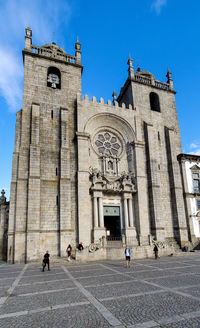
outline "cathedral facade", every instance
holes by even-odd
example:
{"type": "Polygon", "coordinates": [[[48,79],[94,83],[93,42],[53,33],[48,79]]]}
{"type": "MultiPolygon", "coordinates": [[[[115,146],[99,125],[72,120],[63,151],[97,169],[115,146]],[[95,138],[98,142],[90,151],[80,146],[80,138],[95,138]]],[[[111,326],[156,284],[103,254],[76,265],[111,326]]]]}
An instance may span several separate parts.
{"type": "Polygon", "coordinates": [[[8,237],[8,261],[14,262],[39,260],[47,248],[53,256],[65,256],[67,244],[77,245],[81,241],[85,247],[101,239],[119,241],[125,237],[125,242],[137,247],[147,247],[150,243],[150,236],[159,241],[173,241],[182,247],[194,237],[193,227],[185,212],[181,175],[177,155],[181,153],[181,142],[175,100],[175,93],[170,71],[167,71],[167,83],[156,80],[152,73],[138,69],[135,73],[130,57],[128,61],[128,77],[118,96],[113,91],[113,101],[105,104],[102,97],[98,102],[94,96],[90,101],[87,95],[82,98],[81,87],[81,78],[83,67],[81,63],[81,45],[78,40],[75,45],[75,56],[69,55],[54,43],[44,45],[40,47],[32,45],[32,31],[27,27],[25,38],[25,49],[23,50],[24,74],[23,107],[17,114],[15,144],[13,159],[8,237]]]}

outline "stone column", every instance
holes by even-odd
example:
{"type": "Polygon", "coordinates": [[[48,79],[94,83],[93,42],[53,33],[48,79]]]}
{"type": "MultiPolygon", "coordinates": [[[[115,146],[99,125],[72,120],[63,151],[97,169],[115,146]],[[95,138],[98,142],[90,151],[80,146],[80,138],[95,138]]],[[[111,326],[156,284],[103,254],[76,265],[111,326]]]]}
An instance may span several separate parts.
{"type": "Polygon", "coordinates": [[[93,194],[93,203],[94,211],[93,209],[94,215],[94,220],[93,237],[93,241],[95,242],[99,240],[102,236],[106,236],[106,233],[104,225],[104,220],[103,207],[103,203],[102,192],[100,191],[94,191],[93,194]],[[95,223],[96,221],[96,225],[95,223]]]}
{"type": "Polygon", "coordinates": [[[94,228],[97,228],[99,226],[98,223],[98,212],[97,201],[97,197],[94,196],[93,199],[93,206],[94,220],[94,228]]]}
{"type": "Polygon", "coordinates": [[[102,197],[99,197],[99,220],[100,228],[104,228],[104,221],[103,210],[103,206],[102,197]]]}
{"type": "Polygon", "coordinates": [[[128,203],[129,213],[129,217],[130,227],[134,227],[133,214],[132,202],[132,198],[130,199],[128,199],[128,203]]]}
{"type": "Polygon", "coordinates": [[[126,197],[128,198],[124,198],[124,204],[125,222],[125,230],[126,242],[128,245],[137,246],[138,244],[138,242],[136,236],[136,230],[134,224],[133,215],[132,200],[132,196],[131,194],[127,194],[126,197]]]}
{"type": "Polygon", "coordinates": [[[128,228],[129,226],[128,214],[127,199],[125,198],[123,199],[124,207],[124,216],[125,224],[125,228],[128,228]]]}

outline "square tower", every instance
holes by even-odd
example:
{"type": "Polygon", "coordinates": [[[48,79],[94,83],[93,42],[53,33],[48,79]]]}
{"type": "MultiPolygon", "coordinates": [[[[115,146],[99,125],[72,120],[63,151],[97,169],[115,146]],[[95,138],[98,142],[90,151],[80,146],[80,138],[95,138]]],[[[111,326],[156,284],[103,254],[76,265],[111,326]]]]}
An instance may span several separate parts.
{"type": "Polygon", "coordinates": [[[32,45],[32,30],[27,27],[25,38],[25,49],[23,50],[24,72],[23,107],[17,114],[15,144],[15,150],[13,154],[13,163],[10,202],[9,230],[8,237],[8,262],[37,260],[48,248],[52,255],[64,255],[67,244],[75,240],[76,190],[75,180],[76,176],[75,145],[74,141],[75,133],[75,114],[77,94],[81,94],[81,76],[82,72],[80,44],[77,40],[75,47],[75,56],[69,55],[54,43],[44,45],[40,47],[32,45]]]}

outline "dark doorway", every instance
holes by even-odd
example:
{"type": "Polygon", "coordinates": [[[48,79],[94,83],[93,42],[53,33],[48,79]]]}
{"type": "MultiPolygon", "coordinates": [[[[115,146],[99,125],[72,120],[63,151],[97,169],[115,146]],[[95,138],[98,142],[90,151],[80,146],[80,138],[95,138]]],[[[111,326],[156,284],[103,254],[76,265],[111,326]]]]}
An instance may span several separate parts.
{"type": "Polygon", "coordinates": [[[104,225],[106,229],[107,238],[121,237],[121,233],[120,216],[120,207],[118,206],[104,206],[104,225]]]}
{"type": "Polygon", "coordinates": [[[121,235],[120,218],[119,216],[104,216],[104,225],[106,229],[107,235],[107,237],[120,237],[121,235]]]}

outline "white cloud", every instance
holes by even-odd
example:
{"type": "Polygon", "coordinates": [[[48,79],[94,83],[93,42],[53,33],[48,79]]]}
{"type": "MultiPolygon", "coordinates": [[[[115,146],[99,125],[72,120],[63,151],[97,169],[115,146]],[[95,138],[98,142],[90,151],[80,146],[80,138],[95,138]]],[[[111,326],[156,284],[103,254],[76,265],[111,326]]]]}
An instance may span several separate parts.
{"type": "Polygon", "coordinates": [[[191,143],[189,147],[192,149],[194,149],[198,147],[199,147],[198,143],[191,143]]]}
{"type": "Polygon", "coordinates": [[[196,141],[192,142],[189,146],[189,154],[200,155],[200,143],[199,141],[196,141]]]}
{"type": "Polygon", "coordinates": [[[7,103],[10,110],[14,111],[19,110],[22,105],[23,64],[20,53],[24,46],[25,26],[26,28],[29,24],[33,31],[33,44],[39,45],[50,42],[55,41],[57,34],[61,40],[63,30],[67,30],[67,26],[70,20],[71,14],[72,12],[67,0],[36,0],[27,2],[27,0],[8,0],[1,3],[0,10],[0,14],[1,18],[0,23],[1,36],[0,55],[0,69],[1,73],[0,78],[0,93],[7,103]]]}
{"type": "Polygon", "coordinates": [[[155,11],[158,16],[161,12],[163,6],[167,4],[167,0],[154,0],[151,6],[151,9],[154,10],[155,10],[155,11]]]}
{"type": "Polygon", "coordinates": [[[198,149],[194,150],[196,151],[189,152],[189,154],[198,155],[200,155],[200,148],[198,149]]]}
{"type": "Polygon", "coordinates": [[[17,59],[16,55],[12,53],[12,50],[8,49],[2,47],[1,49],[0,47],[0,73],[1,71],[0,78],[0,91],[2,95],[5,99],[11,111],[12,110],[19,110],[20,108],[19,107],[21,103],[22,105],[22,83],[23,71],[23,67],[19,60],[17,59]]]}

